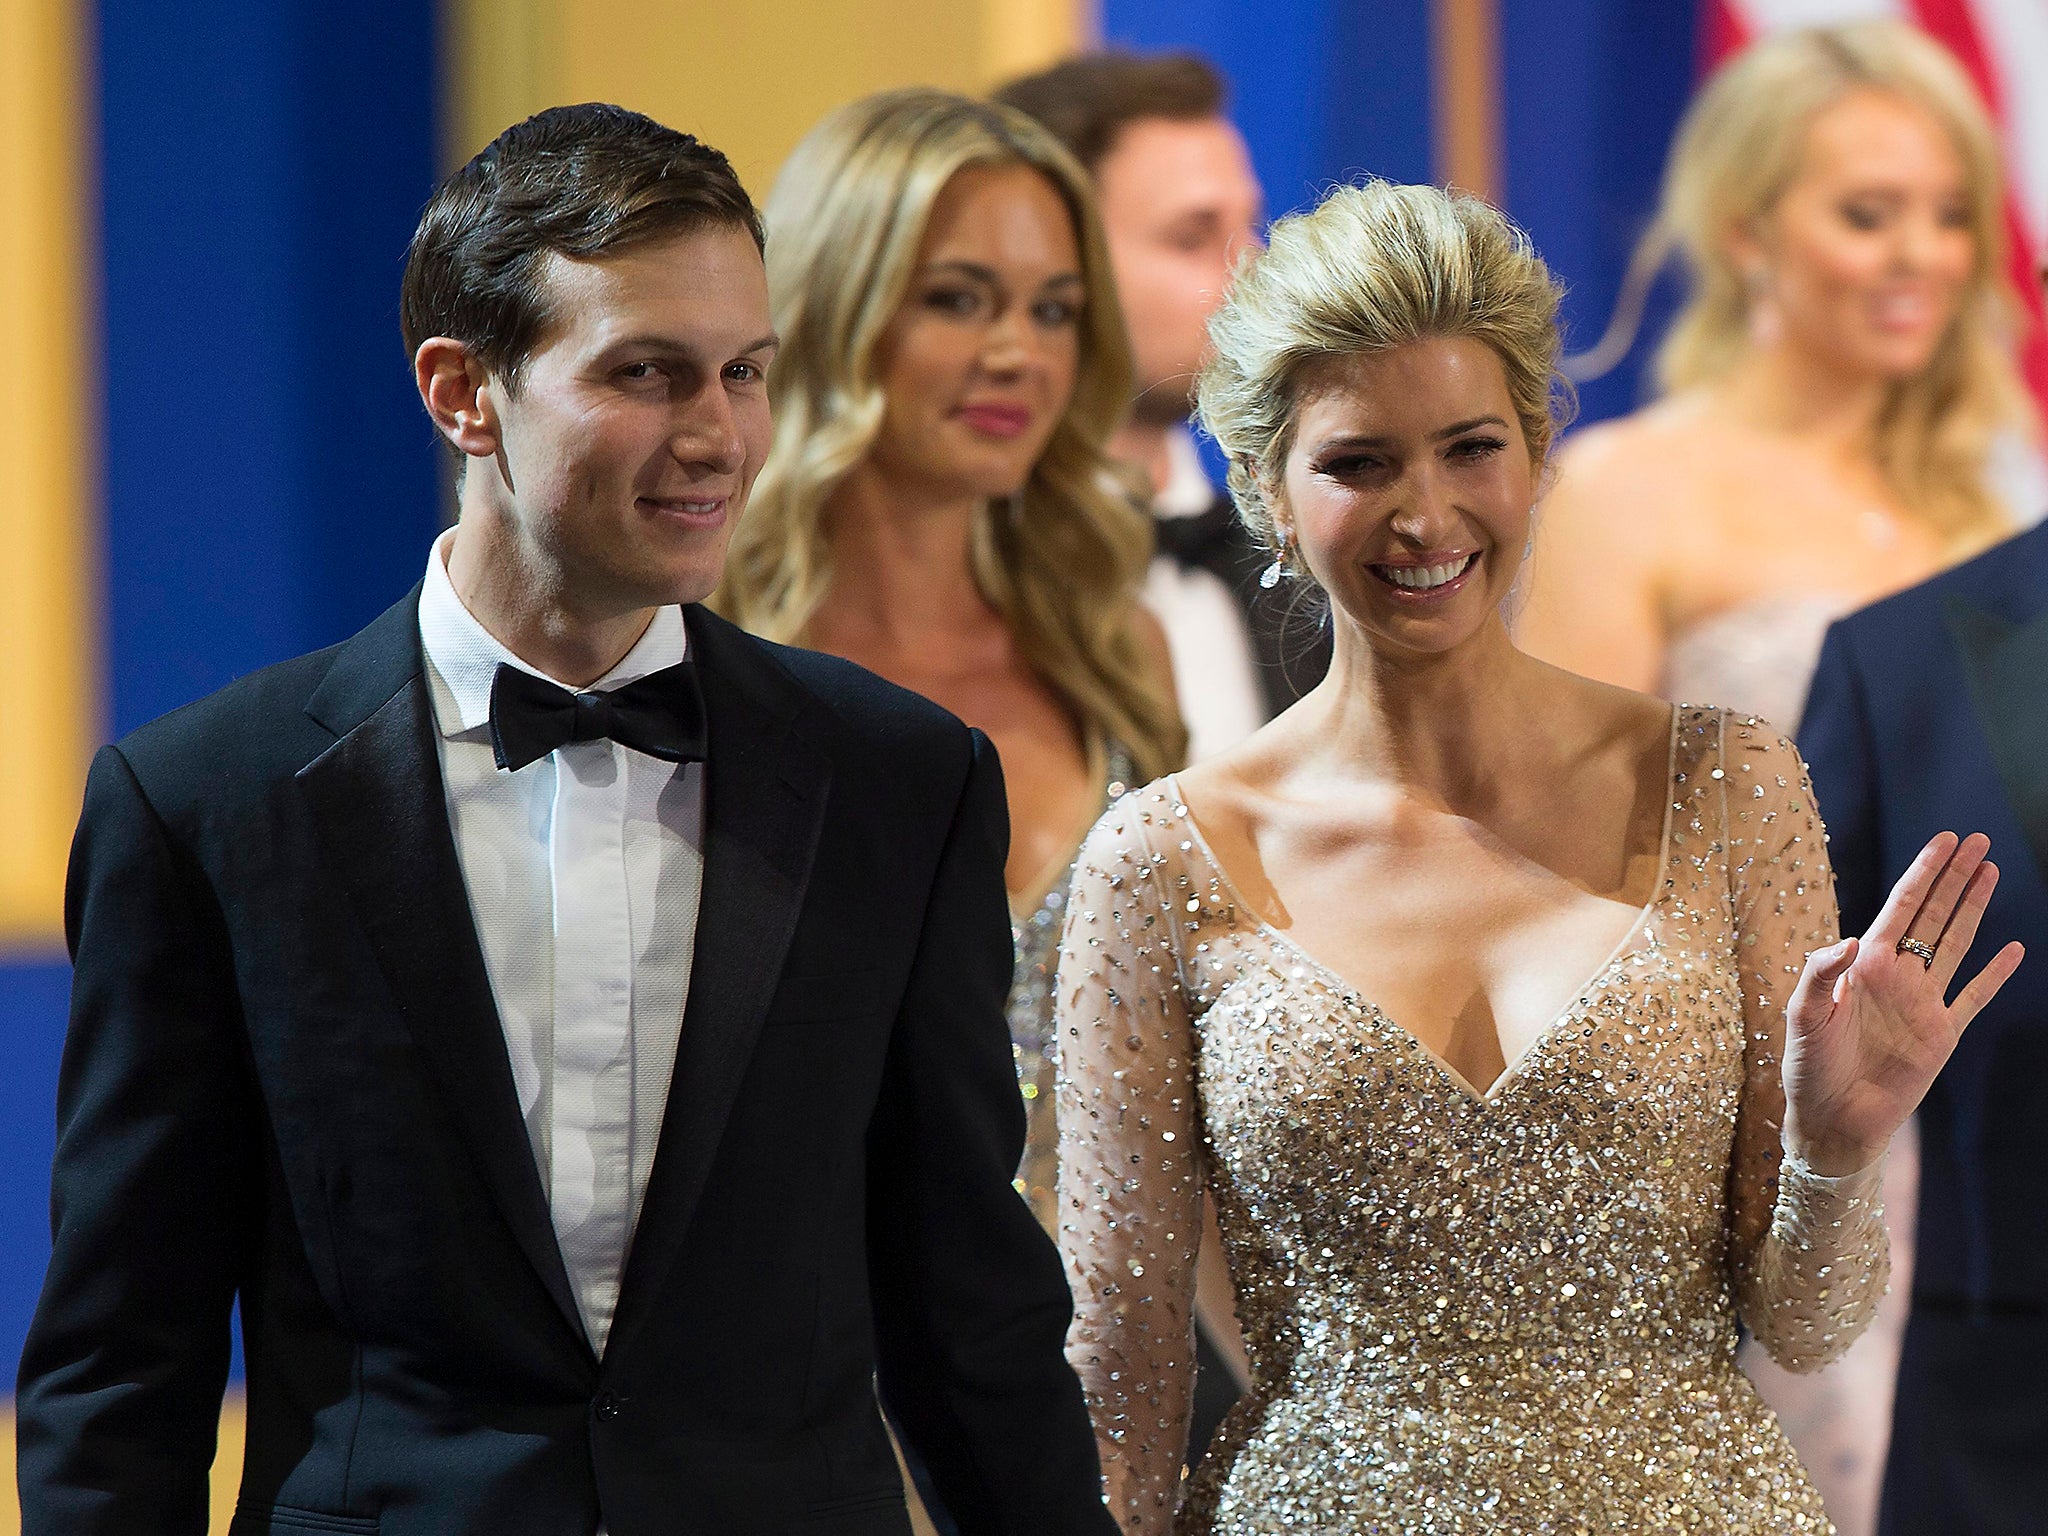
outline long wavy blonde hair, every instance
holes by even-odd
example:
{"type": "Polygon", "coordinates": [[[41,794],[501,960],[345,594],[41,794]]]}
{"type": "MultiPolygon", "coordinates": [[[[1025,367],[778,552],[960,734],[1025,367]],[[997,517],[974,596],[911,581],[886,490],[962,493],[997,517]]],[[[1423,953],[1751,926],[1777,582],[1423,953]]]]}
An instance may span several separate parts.
{"type": "Polygon", "coordinates": [[[1101,228],[1086,175],[1048,132],[1016,110],[926,88],[870,95],[831,114],[798,145],[779,175],[764,209],[771,304],[782,347],[769,378],[775,429],[772,450],[738,527],[714,606],[744,627],[771,638],[799,644],[834,576],[826,507],[837,485],[874,447],[887,404],[875,367],[876,345],[904,302],[934,204],[953,176],[969,166],[1023,164],[1040,171],[1059,193],[1073,217],[1085,288],[1078,376],[1072,396],[1021,492],[977,508],[970,544],[971,571],[982,595],[1006,622],[1025,661],[1075,711],[1088,735],[1113,737],[1128,747],[1140,778],[1152,779],[1181,764],[1187,739],[1170,695],[1158,681],[1137,626],[1137,592],[1153,547],[1149,518],[1112,467],[1104,442],[1130,404],[1131,362],[1101,228]]]}
{"type": "Polygon", "coordinates": [[[1955,551],[1976,547],[2009,530],[2011,518],[1986,484],[1986,455],[2002,431],[2035,429],[2035,410],[2016,369],[2012,339],[2019,310],[2008,281],[2002,174],[1995,132],[1967,75],[1946,49],[1907,23],[1879,20],[1778,33],[1748,48],[1711,77],[1682,122],[1668,162],[1659,214],[1645,246],[1683,252],[1694,277],[1692,292],[1656,356],[1657,381],[1670,392],[1713,382],[1728,373],[1747,347],[1749,295],[1727,238],[1732,230],[1759,225],[1797,174],[1809,124],[1826,107],[1859,88],[1889,93],[1920,106],[1944,126],[1963,164],[1975,263],[1957,315],[1926,369],[1893,385],[1878,427],[1879,468],[1904,507],[1930,525],[1955,551]]]}

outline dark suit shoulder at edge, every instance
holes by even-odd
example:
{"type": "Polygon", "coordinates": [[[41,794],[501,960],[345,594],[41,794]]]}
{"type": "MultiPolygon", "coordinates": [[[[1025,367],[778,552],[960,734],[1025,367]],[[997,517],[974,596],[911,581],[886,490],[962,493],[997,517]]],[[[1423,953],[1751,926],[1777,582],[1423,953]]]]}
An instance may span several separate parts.
{"type": "Polygon", "coordinates": [[[317,730],[304,713],[307,704],[346,642],[260,668],[198,700],[174,710],[124,735],[115,745],[144,780],[164,772],[186,770],[212,778],[265,749],[282,727],[295,733],[300,726],[317,730]]]}
{"type": "Polygon", "coordinates": [[[2014,535],[1973,558],[1905,590],[1878,601],[1841,619],[1838,626],[1868,641],[1896,627],[1939,622],[1941,604],[1953,596],[1981,605],[2017,609],[2009,616],[2018,619],[2048,606],[2048,522],[2014,535]]]}
{"type": "Polygon", "coordinates": [[[958,717],[922,695],[891,682],[853,662],[829,654],[771,642],[750,635],[744,637],[771,664],[781,669],[856,742],[888,752],[943,753],[964,770],[969,756],[968,729],[958,717]]]}

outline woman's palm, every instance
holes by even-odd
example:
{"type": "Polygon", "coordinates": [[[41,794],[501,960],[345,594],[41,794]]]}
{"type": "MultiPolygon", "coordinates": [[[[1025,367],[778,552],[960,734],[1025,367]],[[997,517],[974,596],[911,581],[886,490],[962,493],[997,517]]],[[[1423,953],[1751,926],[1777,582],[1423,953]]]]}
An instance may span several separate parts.
{"type": "Polygon", "coordinates": [[[2024,955],[2020,944],[2010,943],[1947,1004],[1946,994],[1977,931],[1998,875],[1988,858],[1989,840],[1978,833],[1960,841],[1945,832],[1930,842],[1898,883],[1869,933],[1809,957],[1788,1007],[1784,1076],[1787,1105],[1784,1143],[1819,1173],[1844,1174],[1873,1161],[1920,1102],[1969,1023],[2010,977],[2024,955]],[[1933,947],[1931,962],[1912,949],[1911,943],[1933,947]]]}

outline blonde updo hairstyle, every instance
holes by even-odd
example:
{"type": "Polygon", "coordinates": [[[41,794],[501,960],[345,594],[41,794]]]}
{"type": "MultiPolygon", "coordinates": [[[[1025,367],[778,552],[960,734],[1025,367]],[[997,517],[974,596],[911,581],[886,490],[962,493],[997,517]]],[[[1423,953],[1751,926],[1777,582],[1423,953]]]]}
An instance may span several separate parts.
{"type": "Polygon", "coordinates": [[[1085,288],[1078,375],[1071,399],[1021,491],[977,508],[969,553],[979,591],[1007,624],[1024,659],[1080,718],[1090,735],[1124,743],[1142,780],[1179,767],[1187,740],[1173,700],[1156,673],[1138,629],[1137,592],[1152,551],[1151,521],[1111,465],[1104,443],[1130,404],[1132,363],[1089,178],[1047,130],[1015,109],[925,88],[875,94],[833,112],[806,136],[783,167],[764,207],[771,308],[782,346],[769,378],[775,430],[771,452],[735,534],[714,606],[740,625],[772,639],[798,643],[834,577],[826,507],[836,487],[877,442],[887,403],[876,369],[876,347],[905,300],[934,205],[953,177],[970,166],[1026,165],[1044,175],[1071,213],[1085,288]]]}
{"type": "Polygon", "coordinates": [[[2007,251],[2000,160],[1995,132],[1965,71],[1943,47],[1906,22],[1877,20],[1775,34],[1751,46],[1714,73],[1687,112],[1669,155],[1659,213],[1644,246],[1653,261],[1675,245],[1692,272],[1693,290],[1656,356],[1657,381],[1669,392],[1711,384],[1729,372],[1748,348],[1750,294],[1728,238],[1737,229],[1761,230],[1777,200],[1799,173],[1809,126],[1822,111],[1858,89],[1879,91],[1918,105],[1943,126],[1962,164],[1975,262],[1955,320],[1924,371],[1893,384],[1878,429],[1878,464],[1895,496],[1957,551],[1981,545],[2008,529],[2009,519],[1985,482],[1986,456],[2000,431],[2034,428],[2034,409],[2016,370],[2011,342],[2017,306],[2006,276],[2007,251]]]}
{"type": "Polygon", "coordinates": [[[1562,292],[1524,234],[1491,206],[1469,195],[1376,180],[1334,188],[1315,210],[1276,221],[1265,249],[1243,257],[1228,297],[1209,322],[1214,352],[1197,385],[1200,419],[1228,457],[1230,489],[1243,522],[1277,555],[1286,555],[1275,524],[1274,502],[1293,439],[1303,373],[1320,359],[1379,352],[1423,339],[1464,337],[1483,343],[1498,357],[1533,467],[1540,477],[1554,439],[1571,415],[1572,392],[1558,371],[1561,344],[1556,315],[1562,292]]]}

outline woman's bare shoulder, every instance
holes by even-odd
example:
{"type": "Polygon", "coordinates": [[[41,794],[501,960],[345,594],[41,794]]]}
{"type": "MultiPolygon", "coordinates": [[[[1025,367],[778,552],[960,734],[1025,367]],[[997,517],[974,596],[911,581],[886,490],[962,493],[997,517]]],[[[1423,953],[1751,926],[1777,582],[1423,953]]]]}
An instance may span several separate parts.
{"type": "Polygon", "coordinates": [[[1668,742],[1674,709],[1668,700],[1653,694],[1591,678],[1547,662],[1537,662],[1543,669],[1542,714],[1557,723],[1559,740],[1576,740],[1593,753],[1616,749],[1629,753],[1645,750],[1668,742]]]}
{"type": "Polygon", "coordinates": [[[1591,493],[1623,491],[1640,500],[1647,488],[1666,488],[1679,484],[1716,453],[1722,435],[1712,414],[1698,398],[1683,396],[1659,401],[1628,415],[1591,425],[1568,436],[1560,448],[1558,470],[1560,485],[1569,478],[1591,493]]]}

